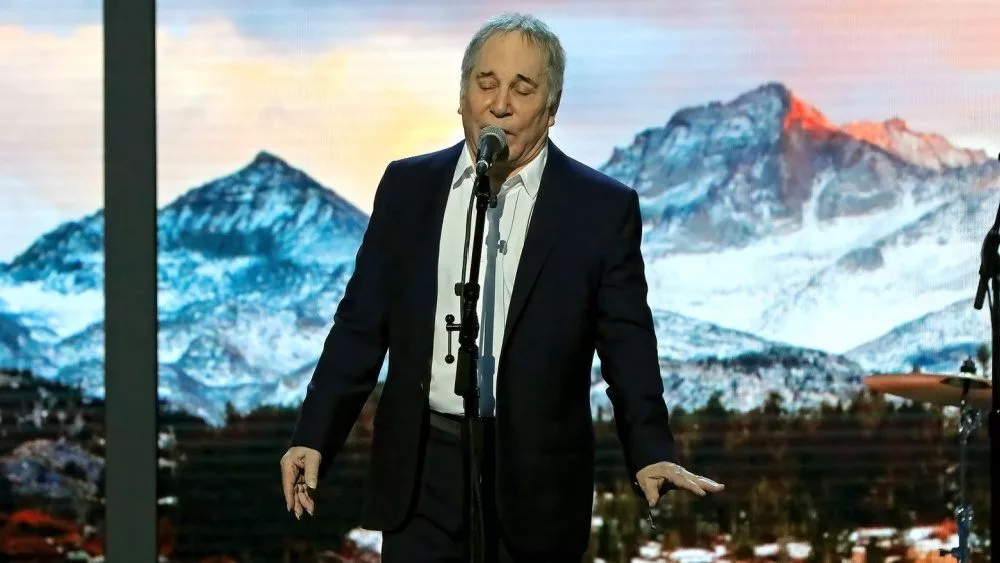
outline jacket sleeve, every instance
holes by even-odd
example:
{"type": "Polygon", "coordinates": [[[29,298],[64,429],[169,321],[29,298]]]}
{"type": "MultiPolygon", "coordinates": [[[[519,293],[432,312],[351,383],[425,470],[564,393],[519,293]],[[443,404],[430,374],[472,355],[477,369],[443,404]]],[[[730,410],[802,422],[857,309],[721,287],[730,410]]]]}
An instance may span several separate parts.
{"type": "Polygon", "coordinates": [[[622,444],[626,463],[633,489],[642,496],[635,480],[636,473],[645,466],[662,461],[675,462],[674,440],[669,425],[651,311],[647,303],[648,290],[641,251],[641,218],[637,193],[629,188],[626,205],[620,207],[613,231],[607,242],[600,284],[597,295],[597,334],[596,349],[601,362],[602,376],[608,384],[607,392],[613,408],[618,436],[622,444]]]}
{"type": "Polygon", "coordinates": [[[392,199],[388,193],[393,185],[394,163],[386,168],[375,195],[372,213],[355,260],[355,266],[336,311],[333,325],[327,336],[298,415],[298,419],[289,445],[309,447],[322,453],[320,476],[324,475],[343,445],[374,387],[388,347],[385,285],[391,255],[386,227],[392,220],[392,199]]]}

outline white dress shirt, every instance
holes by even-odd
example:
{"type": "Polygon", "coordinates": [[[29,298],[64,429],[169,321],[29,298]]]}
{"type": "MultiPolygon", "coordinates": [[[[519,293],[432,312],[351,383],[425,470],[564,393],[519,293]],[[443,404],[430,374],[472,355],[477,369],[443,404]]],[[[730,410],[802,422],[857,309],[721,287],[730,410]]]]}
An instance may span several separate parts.
{"type": "MultiPolygon", "coordinates": [[[[495,416],[495,404],[497,363],[503,339],[506,319],[518,265],[547,156],[547,144],[528,165],[504,182],[497,196],[497,207],[487,209],[480,266],[478,312],[480,322],[478,376],[480,396],[480,415],[495,416]]],[[[475,176],[473,159],[467,147],[463,147],[456,168],[444,215],[439,249],[438,282],[429,401],[430,408],[439,412],[464,415],[464,400],[454,393],[455,376],[459,350],[458,331],[451,332],[451,354],[455,356],[455,363],[446,363],[449,339],[445,319],[448,314],[454,315],[456,324],[461,322],[460,299],[453,289],[470,271],[467,263],[463,272],[463,258],[467,218],[469,219],[468,261],[471,257],[476,212],[473,194],[475,176]]]]}

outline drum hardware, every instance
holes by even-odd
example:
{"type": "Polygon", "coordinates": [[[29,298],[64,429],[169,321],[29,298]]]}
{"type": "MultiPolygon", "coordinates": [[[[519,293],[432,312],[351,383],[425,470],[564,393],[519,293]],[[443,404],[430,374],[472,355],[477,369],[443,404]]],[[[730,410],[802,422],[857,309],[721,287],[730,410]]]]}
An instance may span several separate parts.
{"type": "Polygon", "coordinates": [[[920,372],[870,375],[863,382],[871,389],[904,398],[942,405],[959,407],[959,499],[954,512],[957,526],[958,546],[949,550],[940,549],[940,555],[951,555],[960,563],[969,563],[969,542],[974,512],[966,497],[967,446],[969,437],[982,423],[981,411],[991,408],[991,381],[976,374],[976,363],[971,358],[964,361],[958,374],[937,374],[920,372]]]}

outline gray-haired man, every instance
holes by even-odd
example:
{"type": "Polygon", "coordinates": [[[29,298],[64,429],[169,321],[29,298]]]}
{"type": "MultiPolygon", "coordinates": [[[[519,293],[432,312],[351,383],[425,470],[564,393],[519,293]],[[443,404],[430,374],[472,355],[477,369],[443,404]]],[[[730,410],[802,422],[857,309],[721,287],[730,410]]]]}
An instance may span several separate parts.
{"type": "Polygon", "coordinates": [[[388,349],[390,367],[375,418],[371,466],[362,527],[384,531],[384,562],[463,561],[467,554],[465,468],[457,424],[464,413],[462,399],[454,393],[455,364],[448,361],[450,338],[444,317],[461,317],[454,285],[463,279],[468,214],[480,133],[487,125],[502,128],[509,146],[506,159],[490,168],[498,205],[487,212],[481,268],[479,360],[480,414],[487,419],[482,488],[494,537],[491,552],[494,561],[580,561],[586,551],[590,532],[594,475],[594,441],[589,399],[594,352],[599,354],[633,486],[652,506],[666,488],[684,488],[700,495],[721,490],[723,486],[675,464],[640,247],[641,222],[636,192],[565,155],[547,138],[561,100],[565,55],[557,37],[542,23],[530,16],[506,15],[489,20],[469,43],[462,65],[460,106],[465,139],[450,148],[393,162],[387,168],[376,193],[373,213],[348,285],[303,404],[291,446],[281,462],[287,507],[298,516],[315,508],[308,493],[336,455],[370,393],[388,349]]]}

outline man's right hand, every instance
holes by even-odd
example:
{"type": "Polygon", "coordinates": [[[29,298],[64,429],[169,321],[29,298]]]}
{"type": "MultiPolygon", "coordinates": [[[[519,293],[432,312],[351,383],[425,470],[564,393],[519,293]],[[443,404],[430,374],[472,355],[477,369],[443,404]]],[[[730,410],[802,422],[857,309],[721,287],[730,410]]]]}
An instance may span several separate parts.
{"type": "Polygon", "coordinates": [[[296,518],[301,518],[303,511],[313,515],[315,506],[312,496],[317,486],[319,465],[320,465],[321,455],[318,451],[310,448],[297,446],[289,448],[282,457],[280,463],[282,478],[282,484],[287,511],[294,511],[296,518]]]}

